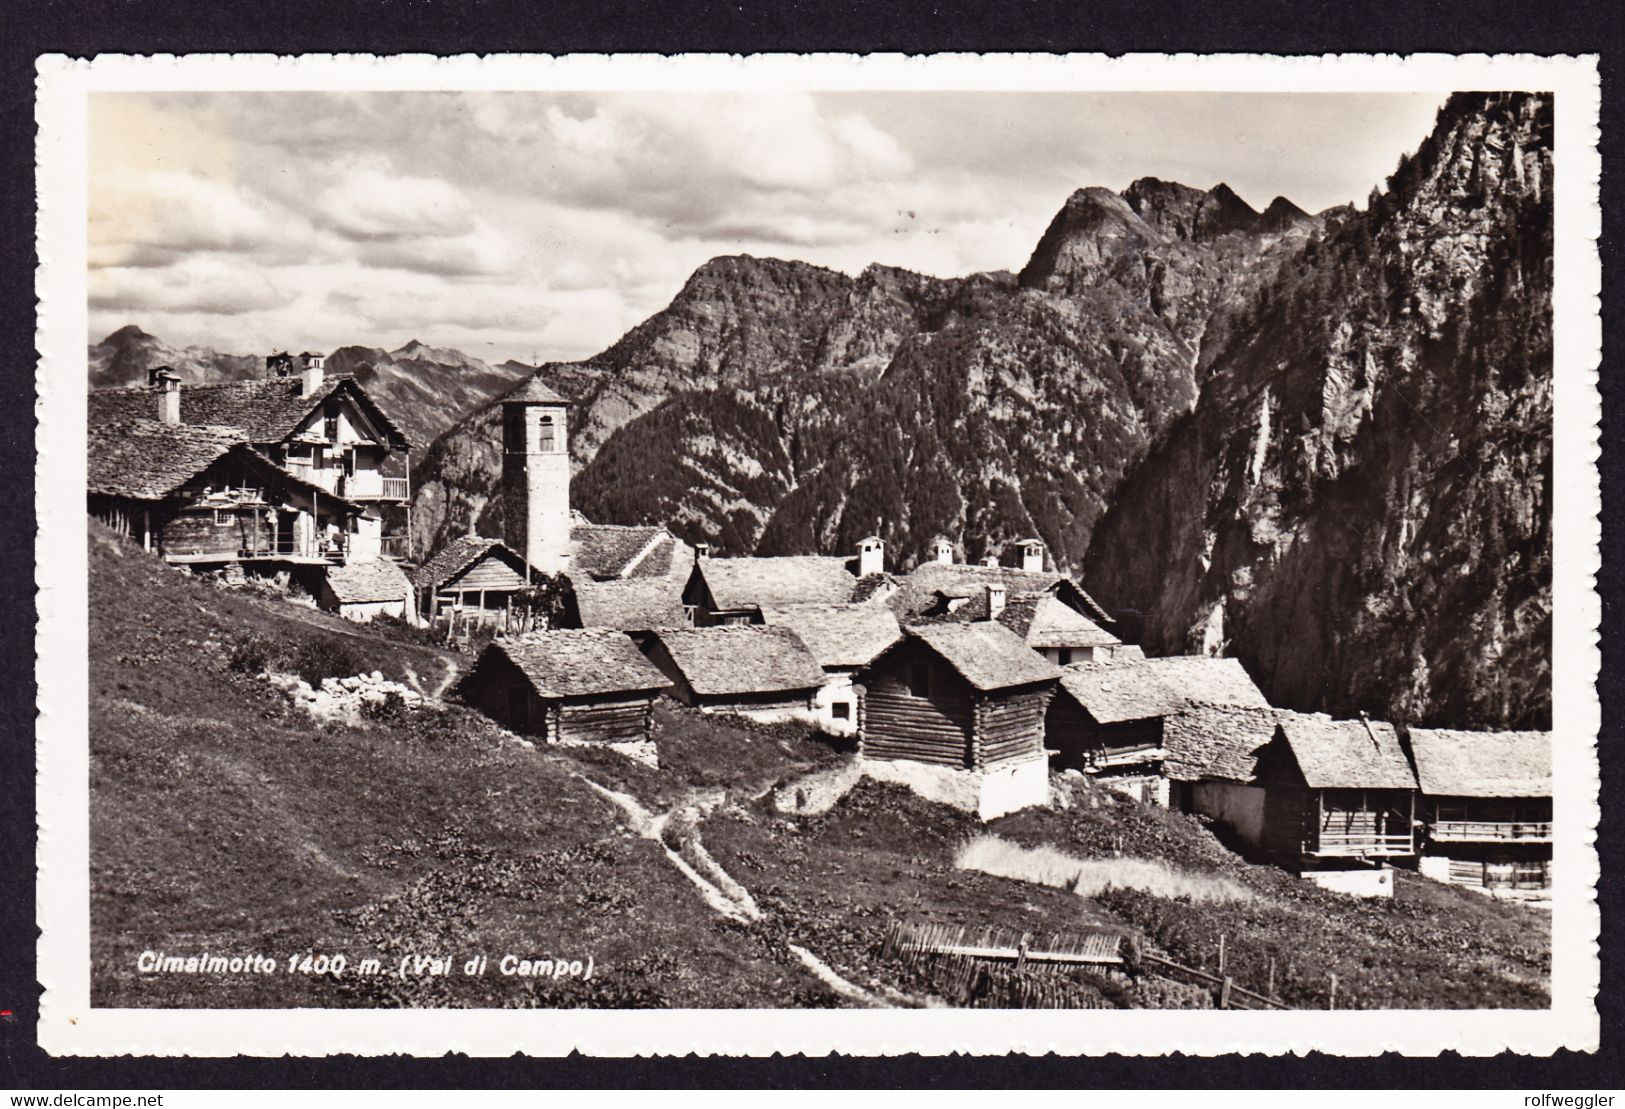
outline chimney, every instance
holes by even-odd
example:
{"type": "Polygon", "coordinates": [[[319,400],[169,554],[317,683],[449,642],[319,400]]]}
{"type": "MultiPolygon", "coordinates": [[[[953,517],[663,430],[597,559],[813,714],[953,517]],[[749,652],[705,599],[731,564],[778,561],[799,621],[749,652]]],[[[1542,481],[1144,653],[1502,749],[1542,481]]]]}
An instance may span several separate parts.
{"type": "Polygon", "coordinates": [[[1028,539],[1021,542],[1022,558],[1022,570],[1033,572],[1040,572],[1044,571],[1045,551],[1043,543],[1036,539],[1028,539]]]}
{"type": "Polygon", "coordinates": [[[987,610],[987,620],[997,620],[1004,610],[1006,601],[1006,586],[1000,583],[991,583],[986,586],[987,610]]]}
{"type": "Polygon", "coordinates": [[[324,356],[307,352],[300,356],[301,366],[301,393],[305,396],[313,396],[321,389],[324,379],[324,356]]]}
{"type": "Polygon", "coordinates": [[[954,551],[953,546],[947,539],[937,539],[931,547],[932,559],[935,563],[950,565],[954,563],[954,551]]]}
{"type": "Polygon", "coordinates": [[[707,542],[697,542],[694,546],[696,561],[706,559],[711,556],[711,545],[707,542]]]}
{"type": "Polygon", "coordinates": [[[876,535],[861,540],[858,550],[858,577],[866,577],[884,572],[884,542],[876,535]]]}
{"type": "Polygon", "coordinates": [[[158,410],[158,419],[161,423],[171,426],[178,426],[181,422],[180,398],[181,378],[172,368],[165,366],[150,371],[149,378],[157,388],[159,397],[158,410]]]}

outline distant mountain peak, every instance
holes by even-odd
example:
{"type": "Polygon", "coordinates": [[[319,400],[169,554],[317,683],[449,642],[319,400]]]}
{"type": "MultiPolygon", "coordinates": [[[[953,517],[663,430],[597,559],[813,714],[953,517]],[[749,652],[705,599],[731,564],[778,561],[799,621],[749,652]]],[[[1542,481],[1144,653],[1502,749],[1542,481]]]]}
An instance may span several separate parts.
{"type": "Polygon", "coordinates": [[[1277,196],[1268,205],[1259,219],[1259,229],[1268,232],[1276,232],[1313,223],[1315,219],[1294,203],[1283,196],[1277,196]]]}
{"type": "Polygon", "coordinates": [[[102,344],[115,345],[124,345],[132,342],[147,341],[156,341],[155,337],[145,331],[136,324],[131,323],[117,329],[102,340],[102,344]]]}

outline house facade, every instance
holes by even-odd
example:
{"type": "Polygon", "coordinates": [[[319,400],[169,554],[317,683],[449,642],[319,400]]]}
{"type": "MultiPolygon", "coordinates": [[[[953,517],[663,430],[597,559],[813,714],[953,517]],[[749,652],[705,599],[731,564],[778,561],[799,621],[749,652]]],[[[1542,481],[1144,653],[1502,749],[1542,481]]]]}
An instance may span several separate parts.
{"type": "Polygon", "coordinates": [[[164,366],[152,370],[150,386],[94,390],[89,394],[87,412],[93,454],[109,437],[100,431],[139,420],[180,428],[214,429],[231,435],[323,495],[360,507],[348,531],[325,551],[337,562],[348,558],[407,557],[408,525],[397,534],[385,535],[385,518],[393,507],[410,503],[409,440],[364,388],[347,375],[326,375],[321,355],[273,355],[266,360],[270,376],[254,380],[182,386],[178,376],[164,366]]]}
{"type": "Polygon", "coordinates": [[[1553,818],[1551,756],[1551,732],[1481,732],[1412,728],[1405,734],[1418,779],[1423,837],[1418,867],[1423,875],[1509,899],[1544,900],[1550,897],[1553,818]]]}
{"type": "Polygon", "coordinates": [[[1140,800],[1167,806],[1169,785],[1164,774],[1164,720],[1185,708],[1185,701],[1161,681],[1149,666],[1076,663],[1061,668],[1061,676],[1045,717],[1046,745],[1057,769],[1076,769],[1095,777],[1102,784],[1140,800]]]}

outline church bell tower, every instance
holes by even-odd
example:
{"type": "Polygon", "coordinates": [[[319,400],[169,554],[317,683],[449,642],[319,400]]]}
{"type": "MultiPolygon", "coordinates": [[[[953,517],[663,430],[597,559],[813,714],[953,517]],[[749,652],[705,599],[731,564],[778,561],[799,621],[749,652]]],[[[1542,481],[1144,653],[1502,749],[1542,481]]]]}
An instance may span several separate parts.
{"type": "Polygon", "coordinates": [[[503,467],[502,472],[503,517],[506,543],[539,571],[555,573],[568,569],[571,522],[569,491],[571,472],[568,438],[569,403],[534,376],[502,402],[503,467]]]}

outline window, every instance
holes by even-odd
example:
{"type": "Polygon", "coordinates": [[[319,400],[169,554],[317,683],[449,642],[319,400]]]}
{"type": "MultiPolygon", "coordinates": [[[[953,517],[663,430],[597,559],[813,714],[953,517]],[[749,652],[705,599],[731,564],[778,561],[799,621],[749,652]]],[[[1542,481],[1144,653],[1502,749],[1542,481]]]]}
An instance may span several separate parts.
{"type": "Polygon", "coordinates": [[[693,626],[697,626],[697,619],[698,605],[683,605],[686,624],[693,626]]]}
{"type": "Polygon", "coordinates": [[[851,706],[849,702],[833,702],[831,706],[831,711],[832,719],[845,721],[851,719],[851,706]]]}
{"type": "Polygon", "coordinates": [[[552,452],[555,448],[554,425],[551,417],[545,415],[540,418],[540,427],[539,452],[552,452]]]}
{"type": "Polygon", "coordinates": [[[230,527],[234,522],[235,513],[230,510],[219,509],[215,509],[213,513],[213,522],[215,527],[230,527]]]}
{"type": "Polygon", "coordinates": [[[908,686],[911,695],[917,697],[928,697],[930,693],[930,668],[928,664],[916,663],[911,665],[909,669],[908,686]]]}
{"type": "Polygon", "coordinates": [[[339,437],[339,414],[336,406],[329,406],[324,413],[324,427],[323,438],[330,442],[336,442],[339,437]]]}
{"type": "Polygon", "coordinates": [[[1063,666],[1068,666],[1073,660],[1073,651],[1069,648],[1060,648],[1058,651],[1058,665],[1063,666]]]}

